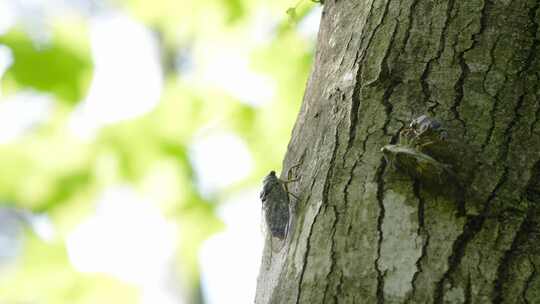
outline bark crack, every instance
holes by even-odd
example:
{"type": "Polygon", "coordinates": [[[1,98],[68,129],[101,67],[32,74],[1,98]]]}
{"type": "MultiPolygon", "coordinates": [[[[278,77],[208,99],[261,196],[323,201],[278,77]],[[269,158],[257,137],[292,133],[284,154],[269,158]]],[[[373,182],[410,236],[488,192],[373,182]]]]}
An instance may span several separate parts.
{"type": "MultiPolygon", "coordinates": [[[[373,30],[371,35],[370,36],[365,49],[364,50],[361,61],[365,60],[365,56],[367,53],[367,51],[371,45],[373,38],[382,24],[384,23],[384,20],[388,13],[389,9],[389,5],[391,1],[392,0],[387,0],[385,6],[384,10],[380,19],[377,24],[373,30]]],[[[370,12],[371,14],[371,9],[370,12]]]]}
{"type": "Polygon", "coordinates": [[[491,207],[491,203],[495,198],[502,185],[506,182],[508,175],[508,168],[505,167],[504,172],[488,198],[481,213],[476,216],[468,216],[461,234],[456,240],[453,245],[452,252],[448,259],[448,269],[443,275],[440,281],[436,285],[434,300],[435,303],[442,303],[444,295],[444,285],[447,280],[451,282],[453,273],[457,270],[465,253],[466,248],[469,243],[481,230],[484,222],[488,215],[491,207]]]}
{"type": "Polygon", "coordinates": [[[466,62],[465,58],[465,54],[475,48],[479,41],[478,37],[485,31],[488,11],[491,6],[491,2],[489,0],[485,0],[481,11],[479,23],[480,23],[479,30],[471,36],[472,38],[472,42],[470,46],[466,49],[458,53],[457,57],[459,66],[461,71],[460,76],[454,87],[456,94],[453,105],[450,107],[451,111],[454,115],[454,118],[460,122],[463,128],[464,136],[465,138],[467,135],[467,130],[465,122],[460,116],[459,109],[464,98],[464,88],[465,80],[470,73],[470,69],[466,62]]]}
{"type": "MultiPolygon", "coordinates": [[[[303,262],[298,284],[297,293],[296,304],[298,304],[300,299],[301,287],[305,270],[307,266],[307,258],[309,253],[310,247],[310,241],[312,233],[314,223],[315,223],[320,211],[322,204],[320,204],[317,210],[317,212],[313,219],[313,221],[310,226],[310,228],[306,242],[306,251],[304,254],[303,262]]],[[[318,166],[313,177],[308,195],[306,199],[306,205],[308,201],[309,202],[318,175],[318,166]]],[[[294,251],[295,256],[300,242],[296,241],[296,245],[294,251]]]]}
{"type": "Polygon", "coordinates": [[[488,215],[491,206],[491,202],[495,199],[497,193],[506,180],[508,172],[506,167],[502,176],[488,198],[480,215],[468,217],[462,233],[454,243],[451,255],[449,256],[448,263],[449,265],[447,270],[444,274],[442,278],[437,284],[435,295],[435,303],[442,303],[444,295],[444,284],[447,280],[452,282],[451,276],[458,268],[465,253],[466,247],[471,240],[479,233],[482,228],[484,222],[488,215]]]}
{"type": "Polygon", "coordinates": [[[313,228],[315,224],[320,213],[321,208],[322,204],[320,204],[318,208],[317,212],[310,227],[308,235],[306,242],[306,251],[304,255],[303,263],[301,273],[300,271],[300,276],[297,289],[298,290],[296,299],[295,303],[298,304],[300,303],[302,289],[301,287],[303,280],[305,272],[307,268],[308,257],[310,249],[310,244],[311,238],[313,234],[313,228]]]}
{"type": "Polygon", "coordinates": [[[345,207],[346,211],[348,208],[349,201],[348,194],[348,189],[351,184],[354,177],[354,170],[356,169],[358,162],[358,160],[355,160],[353,164],[349,173],[349,177],[345,186],[343,192],[345,207]]]}
{"type": "MultiPolygon", "coordinates": [[[[535,68],[534,64],[533,64],[536,59],[538,46],[540,45],[540,40],[537,35],[538,33],[539,25],[536,20],[536,16],[537,12],[540,7],[540,1],[537,1],[528,13],[530,20],[532,24],[531,31],[533,39],[533,43],[530,51],[526,60],[524,67],[525,67],[524,71],[527,71],[528,69],[535,68]]],[[[535,117],[530,129],[530,134],[533,135],[534,131],[534,127],[539,120],[540,110],[540,106],[539,104],[535,112],[534,117],[535,117]]],[[[536,78],[536,82],[535,89],[538,89],[539,74],[535,72],[536,78]]],[[[535,93],[538,90],[534,90],[535,93]]]]}
{"type": "MultiPolygon", "coordinates": [[[[531,136],[533,136],[535,132],[534,131],[537,123],[539,122],[540,118],[540,103],[537,103],[537,107],[534,115],[534,119],[532,123],[531,122],[530,132],[529,132],[531,136]]],[[[539,76],[537,72],[536,74],[537,84],[535,87],[535,92],[537,91],[538,87],[538,81],[540,81],[540,74],[539,76]]],[[[534,94],[534,97],[537,101],[538,99],[538,98],[536,94],[534,94]]]]}
{"type": "Polygon", "coordinates": [[[512,259],[516,257],[518,249],[518,245],[519,238],[523,235],[530,224],[528,220],[529,214],[527,216],[522,222],[518,230],[514,235],[510,248],[506,250],[500,263],[498,268],[493,291],[493,303],[502,303],[504,294],[503,289],[503,284],[508,281],[510,269],[509,269],[512,259]]]}
{"type": "Polygon", "coordinates": [[[413,179],[413,193],[418,201],[418,227],[417,232],[418,236],[422,236],[424,238],[421,250],[421,256],[417,259],[416,264],[417,269],[413,276],[411,283],[412,285],[412,290],[411,295],[406,302],[410,301],[414,296],[416,292],[416,281],[418,277],[422,271],[421,263],[427,253],[427,249],[429,242],[429,235],[425,226],[424,216],[425,206],[425,202],[420,193],[421,189],[421,185],[419,179],[413,179]]]}
{"type": "Polygon", "coordinates": [[[337,304],[338,304],[338,294],[339,296],[342,292],[343,277],[343,273],[341,271],[340,274],[339,281],[337,287],[337,292],[334,296],[334,303],[337,304]]]}
{"type": "Polygon", "coordinates": [[[530,177],[525,190],[525,195],[527,199],[531,202],[536,204],[540,203],[540,160],[537,160],[531,168],[530,173],[530,177]]]}
{"type": "Polygon", "coordinates": [[[532,23],[531,32],[533,38],[533,42],[531,48],[531,49],[525,62],[523,72],[527,71],[532,68],[534,68],[533,62],[535,61],[537,54],[537,48],[540,43],[540,39],[537,37],[539,25],[536,20],[536,14],[540,6],[540,1],[536,1],[535,5],[530,9],[528,15],[531,22],[532,23]]]}
{"type": "MultiPolygon", "coordinates": [[[[355,60],[355,62],[358,62],[359,55],[361,49],[362,51],[362,55],[360,57],[362,61],[365,55],[365,51],[368,49],[369,45],[369,43],[366,48],[362,50],[362,49],[362,45],[366,36],[363,35],[365,26],[366,26],[371,19],[372,14],[375,0],[372,0],[370,4],[370,6],[366,20],[362,27],[362,33],[360,42],[359,47],[359,52],[357,52],[355,60]]],[[[374,32],[373,30],[371,33],[371,37],[374,33],[374,32]]],[[[370,38],[369,42],[371,40],[370,38]]]]}
{"type": "Polygon", "coordinates": [[[489,50],[488,55],[489,53],[490,62],[486,71],[483,77],[482,84],[483,91],[487,94],[493,97],[495,97],[496,96],[490,94],[488,88],[487,90],[486,83],[487,77],[496,63],[495,62],[495,50],[500,42],[501,36],[502,35],[498,35],[495,40],[492,46],[489,50]]]}
{"type": "Polygon", "coordinates": [[[476,235],[480,230],[486,216],[479,215],[481,216],[472,216],[468,217],[463,229],[462,233],[456,240],[453,245],[452,252],[448,259],[448,268],[436,285],[434,296],[434,303],[443,303],[444,291],[444,284],[451,279],[451,275],[456,271],[465,253],[466,246],[476,235]]]}
{"type": "MultiPolygon", "coordinates": [[[[358,119],[358,113],[360,101],[360,96],[362,77],[361,75],[362,71],[362,65],[368,50],[372,43],[373,39],[388,13],[389,9],[390,0],[387,0],[383,13],[379,21],[371,33],[366,46],[362,51],[362,54],[358,60],[359,51],[357,53],[355,61],[359,66],[356,77],[356,83],[353,91],[350,118],[351,124],[349,130],[349,139],[347,147],[348,151],[352,146],[356,137],[356,127],[358,119]]],[[[388,47],[381,63],[382,69],[384,69],[391,49],[394,43],[398,23],[396,22],[388,47]]],[[[373,0],[368,16],[370,16],[373,8],[373,0]]],[[[361,40],[361,45],[364,39],[364,35],[361,40]]],[[[386,126],[383,131],[386,135],[386,126]]],[[[381,71],[377,78],[380,78],[381,71]]],[[[387,109],[386,104],[384,109],[387,109]]],[[[384,97],[383,102],[384,104],[384,97]]]]}
{"type": "MultiPolygon", "coordinates": [[[[496,118],[495,116],[497,112],[499,103],[499,95],[502,90],[505,86],[501,86],[497,91],[494,97],[494,101],[493,106],[490,112],[490,116],[491,122],[490,128],[488,129],[486,138],[482,144],[481,147],[481,151],[483,152],[492,139],[494,130],[496,125],[495,122],[496,122],[496,118]]],[[[505,74],[504,78],[504,82],[508,81],[507,80],[507,76],[505,74]]]]}
{"type": "Polygon", "coordinates": [[[469,273],[467,280],[467,283],[465,293],[465,297],[464,304],[471,304],[472,302],[472,290],[471,277],[469,273]]]}
{"type": "Polygon", "coordinates": [[[349,38],[346,44],[345,48],[341,57],[340,63],[339,63],[338,67],[341,67],[343,64],[345,57],[346,59],[347,52],[350,46],[350,42],[351,43],[354,36],[354,31],[349,37],[349,38]]]}
{"type": "MultiPolygon", "coordinates": [[[[529,69],[534,67],[533,63],[536,59],[538,45],[540,45],[540,39],[538,39],[537,34],[539,26],[535,18],[536,13],[540,7],[540,3],[538,0],[533,7],[529,11],[528,15],[532,24],[531,30],[531,34],[533,38],[533,42],[530,51],[524,64],[522,69],[518,73],[518,75],[523,76],[529,69]]],[[[525,93],[519,97],[517,107],[514,109],[515,117],[510,123],[505,133],[506,136],[516,122],[517,118],[519,115],[519,110],[523,102],[524,97],[525,93]]],[[[488,136],[486,140],[482,146],[482,151],[491,139],[494,128],[494,122],[492,122],[492,126],[488,132],[488,136]]],[[[496,95],[496,102],[491,112],[492,121],[494,121],[494,114],[496,110],[499,92],[502,90],[499,90],[496,95]]],[[[535,113],[535,120],[537,120],[540,112],[540,106],[535,113]]],[[[505,154],[507,154],[508,146],[510,140],[507,140],[505,150],[506,150],[505,154]]],[[[531,135],[532,135],[535,122],[531,126],[531,135]]],[[[539,87],[536,83],[535,88],[539,87]]],[[[538,72],[534,74],[538,76],[538,72]]],[[[505,83],[507,79],[505,75],[505,83]]]]}
{"type": "Polygon", "coordinates": [[[361,71],[361,67],[359,67],[357,75],[356,82],[353,92],[351,100],[351,111],[349,116],[350,118],[349,133],[349,137],[347,147],[347,152],[351,148],[353,144],[356,137],[356,130],[358,119],[358,112],[360,104],[360,98],[359,93],[361,85],[359,85],[361,71]]]}
{"type": "Polygon", "coordinates": [[[507,174],[509,169],[508,166],[507,161],[510,148],[510,145],[512,141],[512,130],[515,125],[519,120],[521,116],[519,112],[524,102],[525,95],[523,93],[518,99],[514,108],[514,116],[508,125],[504,133],[504,142],[501,148],[502,152],[499,160],[501,163],[504,159],[504,169],[507,174]]]}
{"type": "Polygon", "coordinates": [[[537,275],[537,271],[536,266],[530,257],[529,258],[529,262],[532,268],[532,272],[531,273],[525,282],[523,292],[522,290],[521,296],[524,302],[524,303],[529,304],[531,304],[530,303],[527,298],[526,294],[529,289],[531,284],[533,280],[536,276],[537,275]]]}
{"type": "Polygon", "coordinates": [[[385,215],[385,210],[383,201],[384,197],[384,179],[383,177],[387,163],[383,157],[376,173],[377,191],[376,195],[379,207],[379,215],[377,221],[377,230],[379,234],[377,249],[377,257],[375,260],[375,269],[377,273],[377,303],[380,304],[384,303],[384,277],[385,273],[381,271],[379,267],[379,263],[381,256],[381,250],[383,239],[383,235],[382,226],[385,215]]]}
{"type": "MultiPolygon", "coordinates": [[[[389,124],[391,120],[391,114],[393,110],[393,106],[389,100],[394,91],[394,89],[398,86],[400,82],[393,78],[383,94],[382,103],[385,109],[386,117],[385,123],[383,125],[383,132],[385,135],[389,135],[387,129],[389,124]]],[[[387,63],[388,57],[389,55],[395,40],[395,36],[397,31],[397,24],[396,24],[393,32],[389,46],[387,49],[383,59],[381,63],[381,70],[380,74],[384,74],[389,75],[387,63]]]]}
{"type": "MultiPolygon", "coordinates": [[[[358,64],[358,68],[355,79],[356,82],[352,94],[350,119],[351,123],[349,129],[349,138],[347,148],[348,151],[352,146],[354,142],[356,135],[356,127],[358,119],[358,111],[360,103],[360,93],[362,78],[361,80],[362,66],[362,62],[368,49],[371,42],[371,37],[374,35],[375,31],[372,31],[369,39],[368,44],[365,49],[362,49],[362,45],[366,36],[362,34],[365,32],[363,31],[360,39],[359,48],[355,56],[354,64],[358,64]]],[[[366,26],[368,21],[372,19],[369,17],[371,17],[373,9],[374,0],[372,0],[371,4],[366,21],[363,26],[363,28],[366,26]]]]}
{"type": "Polygon", "coordinates": [[[465,61],[464,56],[465,52],[469,50],[468,49],[462,52],[457,55],[458,63],[461,72],[459,77],[454,87],[455,95],[454,101],[450,109],[453,114],[455,119],[460,122],[463,129],[463,136],[466,137],[466,125],[464,121],[460,116],[459,109],[464,97],[464,86],[465,80],[471,71],[465,61]]]}
{"type": "Polygon", "coordinates": [[[413,24],[414,19],[413,16],[413,11],[414,13],[416,7],[419,2],[419,0],[414,0],[411,5],[409,9],[408,20],[408,26],[405,32],[405,33],[400,54],[404,54],[405,53],[405,49],[407,45],[410,38],[410,34],[413,24]]]}
{"type": "MultiPolygon", "coordinates": [[[[427,81],[429,74],[431,71],[431,66],[435,59],[430,59],[426,65],[426,66],[420,78],[420,82],[422,89],[422,90],[424,97],[424,103],[428,105],[431,101],[431,91],[429,87],[429,85],[427,81]]],[[[428,107],[428,111],[431,115],[435,115],[435,110],[440,104],[436,101],[433,102],[436,103],[432,106],[428,107]]]]}
{"type": "Polygon", "coordinates": [[[329,167],[327,171],[323,188],[322,199],[325,206],[325,211],[330,205],[334,212],[334,220],[332,224],[331,246],[330,261],[331,259],[330,269],[326,277],[326,284],[324,292],[323,300],[325,302],[328,289],[331,281],[327,278],[334,272],[335,264],[335,240],[336,226],[339,219],[339,215],[335,204],[330,204],[329,199],[329,193],[331,185],[331,179],[333,175],[337,151],[339,146],[339,130],[343,120],[342,118],[337,125],[334,134],[334,146],[332,151],[332,155],[329,163],[329,167]]]}
{"type": "MultiPolygon", "coordinates": [[[[375,0],[372,0],[370,6],[368,14],[366,18],[366,22],[362,25],[362,31],[360,39],[359,48],[357,52],[356,53],[354,63],[358,63],[359,67],[356,79],[357,84],[361,82],[361,74],[360,76],[361,68],[361,63],[363,60],[365,56],[366,52],[369,47],[369,43],[366,47],[367,48],[362,48],[362,46],[366,37],[366,35],[364,35],[364,30],[368,23],[371,19],[374,4],[375,0]]],[[[374,36],[374,31],[372,31],[370,36],[374,36]]],[[[368,41],[371,41],[371,37],[370,37],[368,41]]],[[[355,85],[355,88],[359,86],[355,85]]],[[[354,92],[353,95],[354,97],[354,92]]]]}
{"type": "Polygon", "coordinates": [[[323,303],[327,303],[326,299],[327,297],[328,290],[330,286],[330,282],[332,282],[329,278],[335,270],[336,257],[334,256],[336,255],[335,246],[336,241],[335,240],[336,228],[338,220],[338,213],[335,205],[331,205],[332,209],[334,213],[334,221],[333,221],[331,230],[332,232],[331,239],[332,241],[331,246],[330,261],[331,259],[330,269],[327,275],[326,274],[326,279],[325,281],[327,282],[325,288],[323,295],[323,303]]]}
{"type": "MultiPolygon", "coordinates": [[[[428,61],[420,78],[421,85],[424,96],[424,101],[427,105],[431,100],[431,91],[429,85],[427,81],[432,68],[432,64],[440,59],[446,45],[446,38],[448,33],[448,29],[451,21],[451,14],[454,8],[455,0],[449,0],[448,3],[446,13],[446,18],[444,22],[439,41],[439,46],[435,57],[430,59],[428,61]]],[[[436,103],[427,109],[431,114],[435,114],[435,110],[440,104],[436,101],[432,101],[436,103]]]]}

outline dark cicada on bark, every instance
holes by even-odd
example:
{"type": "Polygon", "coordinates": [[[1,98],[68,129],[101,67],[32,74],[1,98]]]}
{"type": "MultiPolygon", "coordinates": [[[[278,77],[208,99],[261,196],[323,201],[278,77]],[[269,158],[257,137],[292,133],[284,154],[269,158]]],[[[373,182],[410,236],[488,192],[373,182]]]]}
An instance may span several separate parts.
{"type": "Polygon", "coordinates": [[[289,208],[289,200],[288,193],[283,182],[277,177],[275,171],[271,171],[263,180],[263,189],[260,194],[263,209],[267,227],[268,227],[272,236],[280,239],[284,239],[287,233],[290,215],[289,208]]]}
{"type": "Polygon", "coordinates": [[[277,177],[275,171],[271,171],[263,180],[263,189],[260,194],[266,224],[272,236],[283,240],[287,235],[289,227],[291,214],[291,209],[289,195],[294,196],[287,190],[287,184],[299,180],[297,179],[291,179],[291,170],[299,166],[299,164],[289,169],[288,176],[289,180],[284,181],[277,177]]]}

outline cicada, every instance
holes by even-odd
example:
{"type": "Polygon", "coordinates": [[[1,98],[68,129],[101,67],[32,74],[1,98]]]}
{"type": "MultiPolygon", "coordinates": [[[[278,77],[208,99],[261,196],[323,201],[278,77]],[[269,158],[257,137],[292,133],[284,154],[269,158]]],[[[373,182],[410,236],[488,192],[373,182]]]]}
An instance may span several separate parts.
{"type": "Polygon", "coordinates": [[[300,180],[297,178],[291,179],[291,171],[299,166],[298,164],[290,169],[287,175],[288,180],[282,180],[278,178],[275,171],[271,171],[263,180],[263,188],[260,194],[260,198],[262,202],[262,207],[266,224],[272,236],[282,240],[286,238],[290,226],[291,214],[290,196],[296,199],[298,198],[288,191],[287,184],[300,180]]]}

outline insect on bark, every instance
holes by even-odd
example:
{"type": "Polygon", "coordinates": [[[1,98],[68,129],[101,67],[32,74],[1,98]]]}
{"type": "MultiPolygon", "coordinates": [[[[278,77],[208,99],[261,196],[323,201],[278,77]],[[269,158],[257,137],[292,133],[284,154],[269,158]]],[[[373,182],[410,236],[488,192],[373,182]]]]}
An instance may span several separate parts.
{"type": "Polygon", "coordinates": [[[451,182],[457,184],[456,176],[452,171],[450,166],[439,161],[437,155],[428,152],[425,147],[442,146],[448,139],[448,134],[446,130],[439,121],[426,115],[422,115],[411,121],[408,128],[403,129],[399,134],[399,143],[387,145],[380,149],[385,158],[393,167],[397,168],[414,177],[419,178],[426,182],[435,182],[438,186],[443,185],[447,185],[451,182]]]}
{"type": "Polygon", "coordinates": [[[290,207],[290,203],[289,194],[296,199],[298,198],[288,191],[287,184],[298,180],[298,178],[291,179],[291,173],[293,169],[299,166],[299,164],[290,168],[287,175],[288,180],[282,180],[277,177],[275,171],[271,171],[263,180],[263,189],[260,194],[266,224],[269,229],[272,236],[282,240],[286,238],[288,232],[291,214],[290,207]]]}

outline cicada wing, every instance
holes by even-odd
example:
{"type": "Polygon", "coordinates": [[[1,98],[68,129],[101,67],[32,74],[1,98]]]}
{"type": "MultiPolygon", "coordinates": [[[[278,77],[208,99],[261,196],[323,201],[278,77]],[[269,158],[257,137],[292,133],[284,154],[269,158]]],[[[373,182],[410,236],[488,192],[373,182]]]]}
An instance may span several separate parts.
{"type": "Polygon", "coordinates": [[[260,226],[260,230],[264,238],[269,233],[268,228],[268,226],[266,218],[266,211],[263,203],[263,207],[261,209],[261,215],[260,226]]]}

